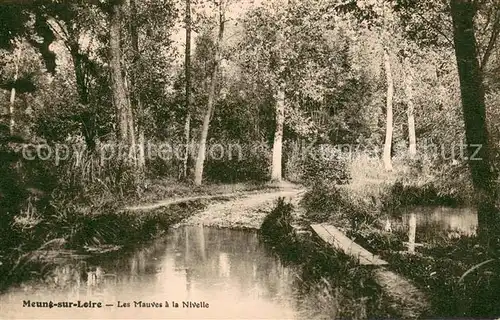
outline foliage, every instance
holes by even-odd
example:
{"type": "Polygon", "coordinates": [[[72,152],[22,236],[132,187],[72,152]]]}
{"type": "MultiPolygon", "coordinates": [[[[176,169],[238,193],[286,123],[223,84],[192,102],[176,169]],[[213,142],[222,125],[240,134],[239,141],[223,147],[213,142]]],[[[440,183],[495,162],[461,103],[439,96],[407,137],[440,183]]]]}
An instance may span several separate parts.
{"type": "Polygon", "coordinates": [[[215,157],[208,157],[205,172],[208,181],[222,183],[251,182],[263,182],[268,180],[270,164],[269,153],[267,148],[256,148],[252,145],[248,146],[228,142],[223,145],[229,146],[227,152],[221,160],[215,157]],[[241,148],[231,148],[231,146],[238,146],[241,148]]]}
{"type": "Polygon", "coordinates": [[[333,185],[322,183],[317,183],[303,196],[302,203],[306,210],[306,217],[312,221],[321,222],[329,222],[341,227],[351,228],[356,230],[365,225],[370,225],[377,224],[382,214],[380,207],[380,203],[377,199],[381,193],[378,189],[370,190],[366,188],[362,190],[355,190],[333,185]]]}
{"type": "Polygon", "coordinates": [[[334,150],[327,151],[320,147],[315,150],[315,152],[308,153],[305,155],[301,155],[303,158],[299,160],[302,168],[302,174],[301,181],[306,185],[311,186],[321,181],[322,184],[330,185],[345,184],[349,181],[350,177],[347,168],[347,164],[348,160],[345,155],[341,152],[334,150]]]}

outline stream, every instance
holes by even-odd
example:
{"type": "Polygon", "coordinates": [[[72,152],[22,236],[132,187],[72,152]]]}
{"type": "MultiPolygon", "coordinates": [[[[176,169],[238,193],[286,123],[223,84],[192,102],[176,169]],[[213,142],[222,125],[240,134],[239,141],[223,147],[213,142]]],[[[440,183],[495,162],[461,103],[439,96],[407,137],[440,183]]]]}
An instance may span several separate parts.
{"type": "Polygon", "coordinates": [[[464,236],[475,236],[478,223],[477,212],[471,208],[455,208],[440,206],[417,206],[413,207],[403,208],[401,217],[393,220],[394,228],[410,230],[415,227],[416,237],[423,241],[429,241],[440,237],[451,238],[456,238],[464,236]]]}
{"type": "MultiPolygon", "coordinates": [[[[127,252],[117,252],[105,257],[75,258],[58,261],[45,276],[13,287],[0,296],[0,319],[81,319],[85,318],[104,319],[290,319],[331,319],[332,314],[336,314],[339,301],[325,293],[324,289],[314,288],[307,292],[304,288],[306,284],[300,280],[300,270],[294,266],[284,266],[276,255],[261,242],[256,231],[189,225],[181,225],[169,230],[166,235],[127,252]]],[[[395,228],[402,228],[410,234],[409,243],[426,242],[439,235],[450,237],[474,234],[477,223],[477,216],[474,210],[438,207],[415,207],[403,209],[402,216],[392,222],[395,228]]],[[[342,304],[346,303],[355,308],[360,308],[359,301],[355,302],[343,299],[342,304]]]]}
{"type": "Polygon", "coordinates": [[[244,231],[198,226],[182,226],[168,231],[167,235],[126,254],[122,254],[104,259],[77,260],[61,263],[44,278],[12,288],[0,297],[0,314],[2,319],[106,318],[127,319],[150,318],[200,319],[282,319],[327,318],[306,306],[314,305],[314,301],[299,294],[300,285],[293,267],[286,267],[260,242],[256,231],[244,231]]]}

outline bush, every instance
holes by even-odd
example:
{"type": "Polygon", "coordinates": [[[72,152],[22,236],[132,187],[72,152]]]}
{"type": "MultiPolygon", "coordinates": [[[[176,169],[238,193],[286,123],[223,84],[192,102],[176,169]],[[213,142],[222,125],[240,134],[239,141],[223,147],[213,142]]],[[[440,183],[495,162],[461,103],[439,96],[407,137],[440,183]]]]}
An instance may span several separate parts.
{"type": "Polygon", "coordinates": [[[293,228],[291,227],[292,219],[293,205],[285,202],[284,198],[279,198],[276,205],[273,209],[265,218],[262,224],[260,229],[260,233],[267,239],[271,242],[276,243],[282,243],[284,239],[290,237],[293,233],[293,228]]]}
{"type": "MultiPolygon", "coordinates": [[[[329,222],[333,223],[337,226],[348,227],[356,229],[365,224],[374,224],[381,214],[379,204],[376,200],[377,195],[371,195],[364,190],[360,190],[365,194],[357,194],[357,191],[349,188],[332,185],[328,185],[324,183],[317,183],[312,189],[305,194],[302,200],[302,204],[306,209],[306,215],[311,221],[322,222],[329,222]]],[[[378,188],[372,192],[380,192],[378,188]]]]}
{"type": "Polygon", "coordinates": [[[270,153],[269,147],[262,150],[254,149],[250,146],[242,146],[241,154],[236,154],[227,155],[222,159],[212,159],[211,157],[207,157],[204,170],[204,175],[209,182],[220,183],[251,182],[259,182],[268,181],[270,176],[270,169],[271,163],[269,155],[270,153]]]}
{"type": "Polygon", "coordinates": [[[347,157],[337,150],[322,149],[320,146],[304,154],[294,155],[290,157],[299,157],[299,174],[301,182],[308,186],[315,185],[319,180],[327,184],[346,184],[350,179],[347,163],[348,163],[348,157],[347,157]]]}
{"type": "Polygon", "coordinates": [[[470,180],[469,171],[466,163],[459,163],[455,164],[445,163],[432,163],[427,159],[413,159],[405,172],[401,172],[389,191],[383,199],[385,211],[396,211],[400,206],[421,205],[439,205],[454,206],[471,204],[473,202],[474,192],[470,180]]]}

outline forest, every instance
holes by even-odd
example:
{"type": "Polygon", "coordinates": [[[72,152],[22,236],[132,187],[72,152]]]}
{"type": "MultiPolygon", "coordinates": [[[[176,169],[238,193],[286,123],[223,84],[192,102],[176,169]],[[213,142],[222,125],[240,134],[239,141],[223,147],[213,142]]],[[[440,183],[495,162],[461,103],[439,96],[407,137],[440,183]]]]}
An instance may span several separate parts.
{"type": "Polygon", "coordinates": [[[301,204],[309,221],[345,224],[348,234],[387,259],[431,296],[432,316],[500,316],[497,293],[500,286],[500,226],[498,170],[500,166],[500,3],[496,0],[174,0],[4,0],[0,2],[0,285],[2,289],[31,276],[37,263],[32,253],[43,248],[59,246],[76,250],[128,245],[146,240],[178,218],[190,215],[197,207],[179,207],[169,214],[135,215],[123,212],[122,207],[178,197],[221,194],[226,191],[247,192],[290,184],[303,186],[307,190],[301,204]],[[409,206],[472,207],[477,213],[477,230],[472,235],[420,241],[433,244],[412,255],[397,255],[408,235],[397,230],[391,221],[409,206]]]}

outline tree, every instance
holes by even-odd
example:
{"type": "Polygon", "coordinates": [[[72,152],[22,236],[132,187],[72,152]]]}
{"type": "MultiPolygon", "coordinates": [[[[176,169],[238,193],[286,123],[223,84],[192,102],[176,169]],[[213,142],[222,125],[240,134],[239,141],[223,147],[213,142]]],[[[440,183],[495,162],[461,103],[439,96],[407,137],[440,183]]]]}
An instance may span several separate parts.
{"type": "MultiPolygon", "coordinates": [[[[11,88],[10,101],[10,105],[9,109],[10,121],[9,128],[11,136],[12,135],[14,135],[15,127],[15,103],[16,93],[16,89],[14,86],[11,88]]],[[[15,68],[14,77],[13,79],[14,83],[18,81],[19,75],[19,67],[22,51],[21,53],[22,48],[17,48],[15,55],[14,62],[15,68]]]]}
{"type": "Polygon", "coordinates": [[[96,109],[92,103],[91,84],[93,79],[99,78],[101,66],[95,60],[91,59],[92,50],[90,45],[84,45],[82,39],[86,37],[94,40],[98,39],[98,33],[99,27],[105,22],[101,20],[96,9],[91,6],[82,4],[70,4],[54,2],[45,4],[42,11],[48,22],[49,27],[60,40],[62,40],[71,58],[73,69],[79,107],[77,112],[74,116],[80,124],[82,134],[85,139],[87,149],[91,152],[95,149],[98,136],[98,127],[96,109]]]}
{"type": "Polygon", "coordinates": [[[215,44],[213,62],[210,78],[210,84],[208,96],[207,108],[204,115],[203,122],[196,161],[195,165],[194,180],[195,185],[201,185],[202,183],[204,165],[206,154],[206,146],[211,117],[213,112],[216,92],[216,87],[219,74],[219,68],[221,57],[221,48],[224,35],[225,15],[224,1],[220,1],[218,4],[218,35],[215,44]]]}
{"type": "Polygon", "coordinates": [[[185,63],[184,67],[185,71],[185,103],[186,115],[184,131],[184,139],[186,147],[183,163],[182,173],[181,175],[184,179],[187,178],[188,162],[190,154],[188,145],[190,144],[191,120],[191,101],[192,97],[191,86],[191,0],[186,0],[185,15],[185,30],[186,34],[185,39],[185,63]]]}
{"type": "Polygon", "coordinates": [[[127,98],[127,92],[125,86],[125,80],[122,73],[123,72],[122,67],[121,28],[123,4],[119,2],[110,5],[109,20],[109,42],[110,64],[112,87],[113,102],[115,107],[119,138],[121,143],[128,144],[132,132],[129,131],[129,108],[127,98]]]}
{"type": "Polygon", "coordinates": [[[491,166],[489,138],[486,122],[486,113],[485,96],[483,84],[483,77],[479,61],[477,44],[475,32],[474,18],[477,12],[476,0],[451,0],[451,13],[453,24],[453,37],[460,83],[460,87],[465,125],[468,159],[477,201],[479,228],[479,235],[484,239],[499,235],[500,227],[500,219],[498,211],[495,205],[497,197],[496,184],[497,173],[491,166]]]}
{"type": "Polygon", "coordinates": [[[413,95],[413,77],[412,68],[408,58],[406,56],[403,60],[403,64],[405,83],[405,89],[407,109],[408,130],[409,144],[409,153],[410,157],[415,157],[417,153],[416,143],[415,122],[414,108],[413,95]]]}
{"type": "MultiPolygon", "coordinates": [[[[130,7],[130,12],[129,16],[130,22],[131,44],[133,57],[132,61],[131,84],[132,88],[131,92],[132,100],[136,108],[139,119],[143,114],[143,104],[140,92],[138,89],[138,66],[141,57],[139,49],[139,32],[138,27],[137,0],[130,0],[129,9],[130,7]]],[[[139,151],[137,164],[140,169],[143,170],[145,166],[145,144],[144,125],[143,121],[139,121],[138,126],[138,136],[139,140],[138,143],[139,151]]],[[[129,119],[129,126],[134,126],[132,115],[129,119]]],[[[133,131],[130,135],[134,136],[133,131]]],[[[131,144],[135,147],[135,143],[131,144]]],[[[129,113],[132,114],[132,111],[129,113]]],[[[128,108],[132,110],[132,108],[128,108]]]]}
{"type": "Polygon", "coordinates": [[[392,72],[391,65],[390,56],[387,48],[384,48],[383,50],[385,71],[387,83],[386,110],[386,131],[384,147],[383,154],[383,159],[384,165],[386,170],[392,170],[392,162],[391,157],[392,147],[393,125],[393,107],[394,85],[392,72]]]}
{"type": "Polygon", "coordinates": [[[284,85],[280,85],[277,90],[276,98],[275,117],[276,126],[274,136],[272,155],[271,176],[271,180],[278,182],[282,180],[282,158],[283,136],[285,116],[285,90],[284,85]]]}

